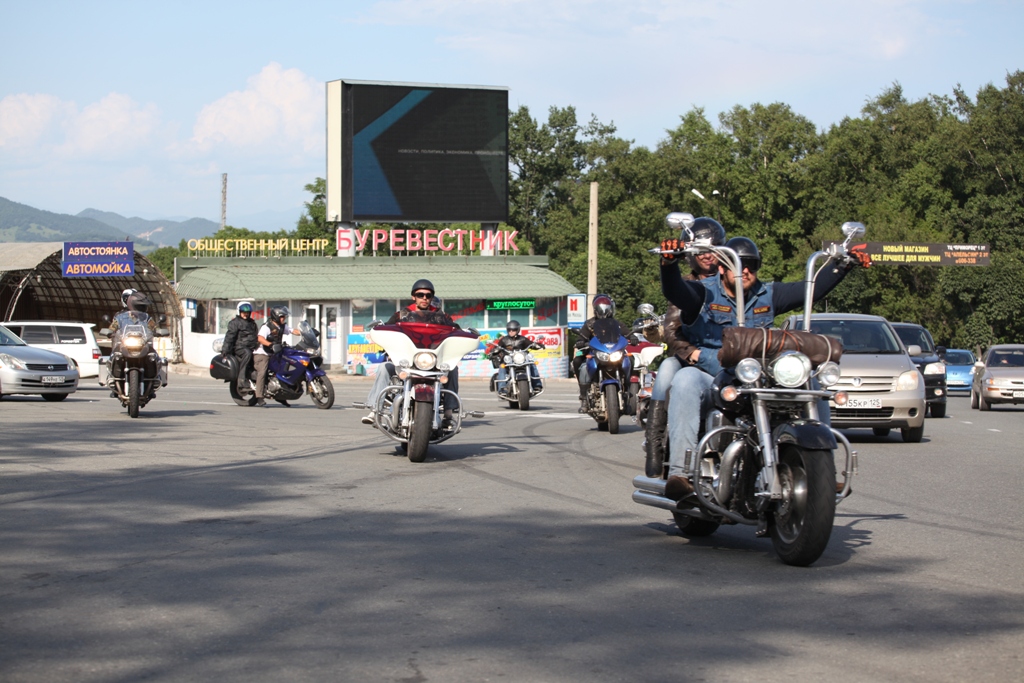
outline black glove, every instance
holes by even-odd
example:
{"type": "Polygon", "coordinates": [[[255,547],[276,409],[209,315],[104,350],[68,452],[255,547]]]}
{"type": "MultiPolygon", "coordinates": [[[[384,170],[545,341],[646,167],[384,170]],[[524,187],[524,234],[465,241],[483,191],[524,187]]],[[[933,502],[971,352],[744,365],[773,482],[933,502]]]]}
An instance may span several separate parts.
{"type": "MultiPolygon", "coordinates": [[[[660,247],[663,252],[670,251],[676,251],[685,248],[685,243],[680,240],[673,238],[662,240],[660,247]]],[[[669,253],[661,253],[661,265],[667,265],[676,261],[677,255],[669,253]]]]}

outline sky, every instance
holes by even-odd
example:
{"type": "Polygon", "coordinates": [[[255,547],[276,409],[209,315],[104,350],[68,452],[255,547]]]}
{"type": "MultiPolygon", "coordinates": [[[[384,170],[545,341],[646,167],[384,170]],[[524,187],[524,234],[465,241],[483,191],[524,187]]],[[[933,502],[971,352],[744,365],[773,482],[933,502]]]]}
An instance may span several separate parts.
{"type": "Polygon", "coordinates": [[[859,113],[866,102],[898,82],[909,100],[950,93],[958,83],[971,95],[989,82],[1003,88],[1006,75],[1024,68],[1024,1],[1015,0],[401,0],[310,2],[94,2],[0,0],[0,196],[45,210],[75,214],[87,207],[150,219],[196,217],[220,221],[221,173],[228,173],[227,223],[260,229],[291,228],[310,195],[302,187],[325,173],[325,81],[343,79],[498,86],[509,87],[510,109],[526,106],[542,122],[551,106],[574,106],[581,123],[595,117],[638,145],[654,148],[689,110],[699,106],[716,125],[718,114],[740,104],[782,102],[823,129],[859,113]]]}

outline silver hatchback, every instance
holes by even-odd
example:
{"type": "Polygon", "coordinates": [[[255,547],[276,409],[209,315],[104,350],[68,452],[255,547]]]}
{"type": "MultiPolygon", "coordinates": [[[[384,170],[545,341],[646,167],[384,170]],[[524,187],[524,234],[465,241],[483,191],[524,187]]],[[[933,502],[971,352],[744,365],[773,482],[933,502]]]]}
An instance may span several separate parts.
{"type": "MultiPolygon", "coordinates": [[[[812,314],[811,331],[836,338],[843,343],[844,349],[840,362],[841,377],[839,383],[830,388],[846,392],[849,398],[844,406],[829,405],[832,426],[840,429],[871,428],[876,436],[887,436],[892,428],[899,428],[904,442],[919,442],[923,439],[925,412],[925,388],[922,376],[894,330],[885,318],[871,315],[840,313],[812,314]]],[[[783,329],[802,329],[802,317],[794,316],[786,320],[783,329]]],[[[911,350],[921,351],[915,346],[911,350]]]]}

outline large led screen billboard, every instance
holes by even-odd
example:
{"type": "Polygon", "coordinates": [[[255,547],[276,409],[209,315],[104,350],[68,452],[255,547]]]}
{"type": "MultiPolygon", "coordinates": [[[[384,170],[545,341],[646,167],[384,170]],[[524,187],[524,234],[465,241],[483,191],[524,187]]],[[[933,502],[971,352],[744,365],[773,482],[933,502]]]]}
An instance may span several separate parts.
{"type": "Polygon", "coordinates": [[[508,92],[506,88],[342,81],[327,83],[327,206],[328,220],[350,222],[505,222],[508,215],[508,92]]]}

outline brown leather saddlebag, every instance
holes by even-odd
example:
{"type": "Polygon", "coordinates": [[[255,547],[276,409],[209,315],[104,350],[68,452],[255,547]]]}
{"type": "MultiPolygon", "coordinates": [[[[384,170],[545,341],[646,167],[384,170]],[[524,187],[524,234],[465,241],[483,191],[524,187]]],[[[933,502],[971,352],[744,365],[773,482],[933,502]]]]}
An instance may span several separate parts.
{"type": "Polygon", "coordinates": [[[769,360],[783,351],[792,350],[799,351],[807,355],[815,367],[828,360],[838,362],[843,352],[842,342],[830,336],[799,331],[759,328],[728,327],[723,330],[723,345],[718,354],[720,364],[724,367],[732,367],[745,358],[752,358],[769,360]]]}

